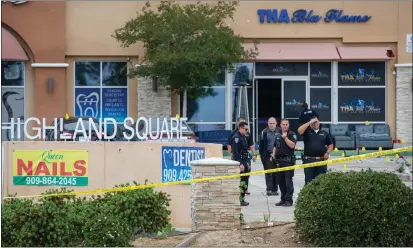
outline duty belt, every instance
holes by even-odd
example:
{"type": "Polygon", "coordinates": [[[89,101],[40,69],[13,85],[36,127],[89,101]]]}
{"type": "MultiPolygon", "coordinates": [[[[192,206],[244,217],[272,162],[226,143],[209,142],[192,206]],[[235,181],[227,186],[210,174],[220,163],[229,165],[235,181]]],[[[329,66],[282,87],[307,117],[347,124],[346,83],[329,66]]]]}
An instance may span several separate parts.
{"type": "Polygon", "coordinates": [[[240,158],[243,159],[249,159],[249,153],[246,151],[242,151],[240,154],[240,158]]]}

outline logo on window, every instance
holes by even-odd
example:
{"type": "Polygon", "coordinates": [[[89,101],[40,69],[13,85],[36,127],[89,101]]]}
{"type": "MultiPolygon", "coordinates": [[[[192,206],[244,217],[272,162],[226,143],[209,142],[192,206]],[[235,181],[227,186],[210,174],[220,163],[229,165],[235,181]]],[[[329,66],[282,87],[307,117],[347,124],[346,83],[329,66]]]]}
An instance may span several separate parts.
{"type": "Polygon", "coordinates": [[[312,72],[311,75],[312,78],[328,78],[329,76],[329,74],[323,71],[319,70],[316,70],[312,72]]]}
{"type": "Polygon", "coordinates": [[[304,102],[294,99],[287,101],[284,103],[288,106],[294,107],[297,106],[302,106],[304,102]]]}
{"type": "Polygon", "coordinates": [[[359,98],[355,98],[350,102],[345,102],[344,104],[340,105],[340,109],[343,114],[377,114],[381,113],[382,110],[380,106],[373,101],[375,100],[366,101],[359,98]]]}
{"type": "Polygon", "coordinates": [[[311,109],[328,109],[330,108],[329,104],[325,104],[321,102],[316,103],[312,104],[311,105],[311,109]]]}
{"type": "Polygon", "coordinates": [[[88,95],[84,94],[78,94],[76,98],[76,103],[79,108],[80,114],[80,116],[87,116],[91,117],[98,118],[99,110],[99,97],[98,93],[94,92],[88,95]]]}
{"type": "Polygon", "coordinates": [[[373,69],[367,70],[363,68],[358,68],[354,71],[350,72],[345,72],[344,71],[342,75],[340,75],[342,82],[355,83],[376,83],[381,81],[382,77],[373,69]]]}

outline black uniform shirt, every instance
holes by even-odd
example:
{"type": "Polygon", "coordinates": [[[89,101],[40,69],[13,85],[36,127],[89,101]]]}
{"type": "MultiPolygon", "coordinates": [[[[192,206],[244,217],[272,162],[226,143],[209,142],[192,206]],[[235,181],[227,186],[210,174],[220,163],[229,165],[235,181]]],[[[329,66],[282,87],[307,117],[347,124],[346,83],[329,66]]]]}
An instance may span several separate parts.
{"type": "MultiPolygon", "coordinates": [[[[248,132],[247,133],[245,136],[245,139],[246,137],[248,143],[248,147],[253,145],[254,144],[252,135],[248,132]]],[[[233,144],[231,143],[234,136],[238,131],[238,129],[235,130],[234,129],[228,138],[228,144],[231,145],[233,144]]]]}
{"type": "Polygon", "coordinates": [[[237,161],[244,161],[248,159],[248,151],[249,145],[248,147],[248,142],[245,136],[238,132],[236,132],[231,141],[231,147],[233,155],[233,159],[237,161]]]}
{"type": "Polygon", "coordinates": [[[304,132],[303,136],[304,140],[304,156],[315,157],[323,157],[326,152],[326,146],[333,144],[332,140],[328,133],[324,130],[320,130],[317,132],[311,129],[308,129],[304,132]]]}
{"type": "MultiPolygon", "coordinates": [[[[293,156],[294,154],[295,148],[290,148],[282,137],[281,134],[276,137],[280,140],[280,147],[276,149],[276,157],[281,158],[279,157],[293,156]]],[[[295,133],[291,131],[288,131],[287,135],[288,139],[295,143],[297,142],[297,137],[295,133]]],[[[276,143],[274,143],[274,147],[276,147],[276,143]]]]}

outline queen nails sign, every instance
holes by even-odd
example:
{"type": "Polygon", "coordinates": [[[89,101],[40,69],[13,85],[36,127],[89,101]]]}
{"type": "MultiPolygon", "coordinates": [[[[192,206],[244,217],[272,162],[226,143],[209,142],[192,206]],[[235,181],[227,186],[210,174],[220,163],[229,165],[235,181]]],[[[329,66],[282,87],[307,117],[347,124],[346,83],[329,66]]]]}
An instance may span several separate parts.
{"type": "Polygon", "coordinates": [[[336,22],[337,23],[365,23],[371,19],[371,16],[365,15],[345,15],[343,10],[335,9],[331,9],[326,12],[324,16],[318,15],[312,10],[299,9],[291,13],[289,13],[287,9],[280,9],[282,10],[274,9],[258,9],[257,13],[259,17],[260,24],[265,22],[270,23],[317,23],[321,21],[328,23],[336,22]]]}

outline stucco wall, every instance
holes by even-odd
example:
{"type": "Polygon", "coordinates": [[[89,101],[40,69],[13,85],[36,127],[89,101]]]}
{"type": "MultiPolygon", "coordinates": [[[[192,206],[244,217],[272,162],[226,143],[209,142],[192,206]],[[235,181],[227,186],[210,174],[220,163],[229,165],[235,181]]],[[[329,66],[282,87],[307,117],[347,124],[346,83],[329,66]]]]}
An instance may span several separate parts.
{"type": "Polygon", "coordinates": [[[51,1],[52,2],[40,1],[29,1],[22,4],[16,5],[6,2],[2,2],[2,25],[11,30],[30,57],[30,61],[26,65],[26,103],[26,117],[30,117],[35,116],[39,118],[46,118],[51,121],[54,117],[63,115],[66,108],[66,103],[63,99],[66,97],[65,88],[65,68],[31,68],[31,63],[65,63],[65,44],[66,38],[65,19],[65,2],[51,1]],[[48,93],[47,88],[47,83],[49,77],[55,81],[53,93],[48,93]]]}
{"type": "MultiPolygon", "coordinates": [[[[87,187],[66,187],[76,191],[80,191],[96,189],[109,188],[119,184],[135,181],[143,184],[147,178],[148,183],[158,183],[162,181],[161,150],[162,146],[186,146],[205,147],[205,158],[215,157],[222,158],[222,145],[213,144],[191,143],[171,143],[149,142],[38,142],[4,142],[4,179],[2,187],[2,191],[3,195],[11,194],[26,195],[40,194],[48,189],[54,187],[38,186],[15,186],[12,179],[13,173],[12,169],[13,161],[13,150],[84,150],[88,151],[88,167],[89,183],[87,187]]],[[[173,225],[182,228],[190,228],[192,223],[191,218],[191,192],[190,185],[179,185],[162,187],[158,189],[170,194],[172,199],[170,209],[172,212],[171,217],[173,225]]]]}
{"type": "MultiPolygon", "coordinates": [[[[279,39],[292,38],[296,39],[319,38],[327,39],[336,37],[346,43],[398,43],[397,51],[398,63],[409,63],[412,59],[412,54],[405,51],[406,34],[411,33],[412,27],[412,3],[405,1],[289,1],[241,1],[234,16],[234,21],[227,21],[236,32],[246,38],[254,38],[261,39],[272,38],[279,39]],[[325,23],[321,21],[317,23],[276,24],[272,23],[260,23],[257,9],[283,9],[287,9],[291,13],[298,9],[314,10],[314,14],[324,15],[326,11],[333,8],[342,9],[346,15],[369,15],[373,17],[366,23],[353,24],[349,23],[325,23]]],[[[121,48],[114,38],[110,37],[114,30],[123,26],[125,22],[136,16],[136,11],[140,11],[145,2],[130,2],[124,1],[120,2],[92,1],[68,1],[66,5],[66,42],[68,55],[100,55],[104,54],[116,56],[123,55],[143,55],[143,49],[138,43],[126,49],[121,48]]],[[[154,7],[159,2],[150,2],[154,7]]]]}

